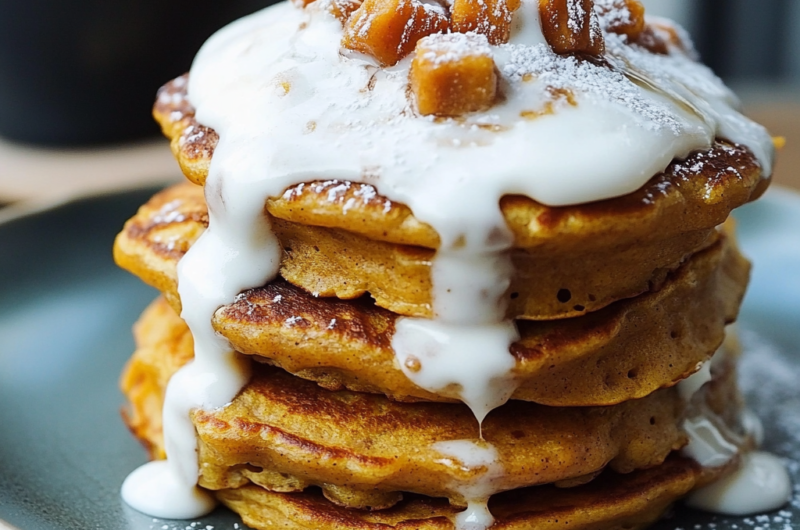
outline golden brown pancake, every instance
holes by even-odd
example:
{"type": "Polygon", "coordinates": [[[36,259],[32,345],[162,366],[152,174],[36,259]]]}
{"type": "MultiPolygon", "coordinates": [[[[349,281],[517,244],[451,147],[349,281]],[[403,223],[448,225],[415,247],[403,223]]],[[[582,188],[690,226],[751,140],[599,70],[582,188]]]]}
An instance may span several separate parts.
{"type": "MultiPolygon", "coordinates": [[[[213,411],[194,410],[192,416],[199,437],[200,485],[213,490],[239,488],[251,483],[278,492],[302,491],[312,486],[321,487],[327,499],[343,506],[362,508],[386,508],[400,501],[402,491],[447,498],[455,505],[464,505],[465,499],[455,490],[458,483],[469,481],[477,473],[441,456],[431,445],[440,441],[479,438],[478,426],[470,410],[464,405],[436,403],[396,403],[378,395],[329,391],[275,368],[260,366],[251,381],[227,408],[213,411]]],[[[660,465],[669,454],[687,441],[680,427],[686,407],[672,387],[613,407],[555,408],[515,401],[493,411],[483,424],[484,438],[495,446],[507,474],[496,484],[504,491],[542,484],[577,485],[591,480],[605,468],[624,473],[660,465]]],[[[175,336],[171,329],[155,323],[169,308],[162,304],[149,309],[136,329],[138,349],[123,375],[122,386],[132,405],[127,418],[134,433],[143,438],[155,457],[163,454],[159,425],[165,383],[178,366],[191,358],[190,343],[175,336]]],[[[735,419],[739,409],[732,361],[726,370],[700,394],[707,408],[735,419]]]]}
{"type": "MultiPolygon", "coordinates": [[[[506,196],[500,204],[516,242],[513,259],[518,273],[509,292],[509,316],[538,320],[564,318],[598,310],[614,301],[635,296],[655,287],[686,258],[713,243],[713,228],[724,221],[733,209],[759,196],[768,185],[754,156],[745,148],[718,141],[711,150],[694,153],[684,161],[677,161],[635,193],[619,198],[586,205],[552,208],[520,196],[506,196]]],[[[266,207],[285,250],[281,273],[288,281],[320,296],[350,299],[369,292],[378,305],[404,316],[432,317],[430,263],[439,242],[438,234],[428,225],[416,219],[406,206],[388,201],[372,185],[338,181],[302,183],[267,201],[266,207]]],[[[163,88],[154,112],[189,179],[203,184],[218,138],[215,132],[198,124],[187,100],[173,94],[185,95],[185,87],[172,83],[163,88]]],[[[118,259],[125,268],[140,270],[142,257],[135,247],[148,247],[147,232],[155,227],[143,211],[118,243],[118,259]]],[[[201,216],[204,209],[196,204],[187,210],[201,216]]]]}
{"type": "MultiPolygon", "coordinates": [[[[569,489],[544,486],[503,493],[492,498],[489,506],[496,519],[494,530],[564,530],[635,530],[642,529],[657,521],[671,504],[699,485],[713,480],[726,470],[701,470],[693,460],[672,456],[661,466],[624,475],[608,472],[586,485],[569,489]]],[[[275,493],[251,484],[241,488],[214,492],[218,499],[241,516],[246,524],[258,530],[272,530],[279,528],[289,530],[454,530],[452,520],[461,509],[451,506],[446,500],[410,496],[389,510],[367,511],[342,508],[328,501],[317,491],[312,490],[304,493],[275,493]]]]}
{"type": "MultiPolygon", "coordinates": [[[[416,314],[415,304],[409,305],[398,298],[411,296],[416,291],[430,297],[430,263],[433,252],[422,248],[372,241],[343,230],[300,225],[273,218],[273,225],[285,248],[280,275],[317,296],[350,299],[369,291],[379,305],[403,314],[416,314]],[[398,293],[398,297],[390,296],[380,285],[398,293]],[[325,285],[336,286],[331,291],[325,285]]],[[[599,309],[618,299],[628,298],[660,287],[674,268],[658,266],[664,254],[679,254],[682,260],[695,252],[713,245],[719,237],[714,229],[686,234],[669,241],[655,241],[649,246],[599,256],[601,264],[586,263],[587,256],[531,259],[522,251],[515,251],[516,275],[508,292],[510,317],[550,319],[555,316],[575,316],[599,309]],[[586,306],[575,304],[578,291],[595,299],[586,306]],[[555,286],[574,286],[583,285],[580,291],[555,286]],[[530,310],[538,302],[543,312],[530,310]],[[613,293],[601,299],[595,293],[613,293]],[[589,272],[576,270],[585,266],[589,272]],[[553,289],[534,287],[550,285],[553,289]]],[[[207,227],[207,212],[201,188],[186,183],[158,193],[129,221],[115,242],[114,255],[118,264],[166,294],[168,300],[179,312],[180,301],[177,295],[177,262],[207,227]]],[[[429,308],[429,300],[422,305],[429,308]]]]}
{"type": "MultiPolygon", "coordinates": [[[[661,290],[617,303],[595,313],[572,319],[544,322],[518,321],[521,339],[510,348],[517,361],[515,375],[520,385],[512,398],[554,406],[610,405],[647,396],[657,389],[674,384],[696,370],[698,364],[710,358],[723,341],[725,325],[735,321],[749,277],[749,264],[739,253],[728,234],[719,243],[691,258],[669,279],[661,290]]],[[[286,283],[278,282],[240,294],[235,303],[219,309],[213,321],[215,330],[230,341],[237,351],[252,355],[332,390],[346,388],[356,391],[382,393],[400,401],[447,401],[447,397],[431,393],[414,385],[398,367],[391,344],[397,316],[365,300],[349,301],[315,298],[286,283]]]]}
{"type": "MultiPolygon", "coordinates": [[[[281,491],[299,491],[311,486],[320,486],[328,499],[340,505],[359,508],[378,508],[391,506],[399,499],[398,492],[412,492],[432,497],[447,497],[453,504],[466,507],[467,501],[458,490],[458,484],[466,484],[481,475],[447,459],[432,447],[437,442],[479,438],[478,426],[471,411],[463,405],[434,403],[396,403],[377,395],[329,391],[275,369],[259,369],[259,373],[228,408],[212,412],[194,411],[192,418],[199,436],[200,485],[213,490],[235,488],[251,483],[281,491]],[[286,476],[294,478],[297,484],[287,484],[286,476]]],[[[495,447],[506,473],[493,483],[502,491],[569,480],[587,481],[606,467],[624,473],[660,465],[669,454],[687,443],[680,427],[685,407],[674,389],[666,389],[645,398],[606,408],[549,408],[515,400],[492,412],[483,423],[483,437],[495,447]]]]}
{"type": "MultiPolygon", "coordinates": [[[[545,322],[518,322],[521,338],[511,349],[518,362],[514,373],[520,385],[512,398],[555,406],[611,405],[645,396],[661,387],[670,386],[696,370],[697,364],[708,359],[723,341],[725,325],[735,321],[748,279],[749,265],[739,253],[730,234],[724,231],[718,243],[693,257],[669,277],[661,290],[617,303],[595,313],[573,319],[545,322]]],[[[285,282],[280,281],[241,294],[235,302],[218,310],[212,324],[238,350],[333,390],[348,389],[361,392],[382,393],[401,401],[453,401],[415,386],[397,366],[391,343],[397,316],[364,298],[353,301],[316,298],[285,282]]],[[[163,325],[170,325],[175,336],[182,333],[191,341],[186,325],[173,312],[161,310],[163,325]]]]}
{"type": "Polygon", "coordinates": [[[165,393],[170,377],[194,357],[194,342],[187,326],[161,298],[146,309],[134,326],[133,331],[137,346],[136,354],[128,363],[120,383],[123,392],[133,406],[122,410],[124,420],[132,432],[145,446],[152,458],[165,459],[162,426],[162,412],[165,393]]]}

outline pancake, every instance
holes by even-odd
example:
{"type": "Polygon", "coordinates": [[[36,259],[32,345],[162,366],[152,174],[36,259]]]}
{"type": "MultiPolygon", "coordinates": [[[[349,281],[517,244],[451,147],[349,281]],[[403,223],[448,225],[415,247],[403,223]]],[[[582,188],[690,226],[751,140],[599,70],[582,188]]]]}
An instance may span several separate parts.
{"type": "MultiPolygon", "coordinates": [[[[518,321],[521,339],[510,347],[517,363],[513,373],[519,386],[511,398],[555,406],[610,405],[646,396],[661,387],[670,386],[688,375],[713,354],[723,341],[725,325],[735,321],[749,277],[749,263],[740,255],[729,233],[719,243],[695,256],[669,278],[661,290],[614,304],[597,312],[579,318],[545,322],[518,321]]],[[[301,377],[311,379],[331,390],[346,388],[357,391],[383,393],[397,400],[447,401],[446,395],[429,393],[413,384],[399,368],[391,342],[397,316],[366,301],[347,302],[329,299],[317,299],[288,284],[280,282],[240,294],[236,302],[218,310],[213,321],[216,331],[231,342],[236,350],[267,361],[301,377]]]]}
{"type": "MultiPolygon", "coordinates": [[[[713,228],[724,221],[733,209],[761,195],[768,185],[757,162],[747,148],[718,141],[712,149],[691,154],[685,161],[677,161],[635,193],[619,198],[585,205],[552,208],[520,196],[507,196],[500,202],[507,224],[515,238],[513,259],[517,274],[508,293],[509,317],[542,320],[571,317],[597,310],[618,300],[635,296],[655,287],[686,258],[713,243],[713,228]]],[[[280,273],[288,281],[320,296],[350,299],[369,293],[378,305],[405,316],[432,317],[431,261],[440,238],[431,227],[416,219],[406,206],[387,200],[372,185],[338,181],[302,183],[267,201],[266,207],[285,252],[280,273]]],[[[197,183],[203,183],[217,140],[216,133],[199,125],[185,96],[186,77],[163,88],[154,110],[186,174],[197,183]]],[[[130,240],[131,232],[118,244],[120,264],[133,271],[140,267],[134,247],[144,243],[130,240]]],[[[132,231],[142,237],[151,225],[142,211],[132,231]]],[[[204,209],[196,204],[185,210],[201,216],[204,209]]]]}
{"type": "MultiPolygon", "coordinates": [[[[569,489],[561,489],[550,486],[531,488],[500,494],[491,499],[490,508],[496,519],[494,528],[504,530],[559,530],[566,528],[577,530],[639,530],[656,522],[671,504],[699,485],[716,478],[726,470],[703,470],[692,460],[673,456],[659,467],[623,475],[608,472],[586,485],[569,489]]],[[[258,530],[281,528],[288,530],[454,530],[452,520],[459,510],[443,500],[411,496],[389,510],[365,511],[341,508],[328,501],[317,491],[298,493],[275,493],[253,485],[215,492],[218,499],[241,516],[247,525],[258,530]]]]}
{"type": "MultiPolygon", "coordinates": [[[[509,315],[516,318],[535,319],[576,316],[600,309],[617,300],[629,298],[660,287],[670,273],[692,254],[714,244],[718,238],[716,231],[710,228],[628,248],[613,247],[591,257],[579,254],[559,257],[545,256],[536,259],[521,249],[513,252],[516,274],[508,291],[509,315]],[[676,255],[680,256],[675,262],[662,266],[676,255]]],[[[427,315],[430,311],[430,268],[433,250],[373,241],[343,230],[300,225],[273,218],[273,225],[284,247],[281,275],[289,281],[318,296],[351,299],[370,293],[378,305],[404,315],[427,315]],[[428,298],[419,305],[391,296],[379,285],[384,285],[402,297],[414,297],[416,291],[428,298]]],[[[114,255],[118,264],[166,294],[171,304],[180,312],[180,301],[177,295],[177,262],[208,226],[207,212],[201,188],[183,183],[155,195],[126,225],[115,241],[114,255]]]]}
{"type": "MultiPolygon", "coordinates": [[[[258,374],[228,408],[211,412],[197,410],[191,415],[198,433],[201,468],[200,485],[213,490],[239,487],[249,482],[280,491],[300,490],[317,485],[334,503],[357,508],[387,507],[397,501],[399,492],[412,492],[434,497],[447,497],[454,505],[467,506],[467,500],[457,489],[482,473],[462,468],[461,464],[447,459],[431,446],[438,442],[479,439],[478,425],[469,409],[463,405],[424,403],[394,403],[381,396],[329,391],[274,369],[260,369],[258,374]]],[[[515,401],[491,413],[483,424],[483,437],[495,447],[506,473],[492,484],[501,491],[589,477],[607,467],[622,473],[655,466],[687,441],[680,428],[684,410],[676,391],[669,389],[610,408],[548,408],[515,401]]]]}
{"type": "MultiPolygon", "coordinates": [[[[661,387],[670,386],[694,371],[698,364],[708,359],[722,343],[725,325],[735,321],[748,280],[749,265],[736,249],[730,228],[715,245],[690,259],[668,279],[660,290],[612,305],[600,311],[579,318],[548,322],[518,322],[521,338],[511,349],[517,361],[515,376],[519,386],[512,398],[555,406],[610,405],[645,396],[661,387]]],[[[365,299],[350,301],[316,298],[281,280],[259,289],[247,291],[216,313],[213,324],[217,332],[230,341],[236,350],[315,382],[330,390],[344,389],[385,394],[399,401],[450,401],[447,396],[431,393],[413,384],[398,367],[391,343],[397,316],[365,299]]],[[[189,336],[188,328],[173,312],[161,310],[163,325],[171,325],[173,334],[189,336]]],[[[177,295],[166,291],[167,298],[177,295]]]]}
{"type": "MultiPolygon", "coordinates": [[[[497,520],[497,527],[506,530],[567,527],[590,530],[612,530],[644,528],[658,519],[671,504],[695,488],[714,480],[729,469],[703,469],[693,460],[672,455],[660,466],[623,475],[608,470],[587,484],[565,489],[552,486],[543,486],[512,491],[495,495],[490,502],[490,507],[497,520]]],[[[386,510],[358,510],[341,507],[326,499],[319,488],[310,488],[302,492],[275,492],[251,483],[235,489],[224,489],[213,492],[219,500],[241,516],[246,524],[258,530],[280,528],[303,530],[453,530],[452,520],[461,509],[444,500],[406,494],[401,502],[386,510]]],[[[169,375],[191,357],[191,348],[162,325],[163,318],[173,311],[164,303],[150,307],[135,328],[139,348],[123,380],[123,389],[133,405],[126,419],[136,435],[149,449],[153,458],[163,458],[163,440],[161,436],[161,412],[163,395],[169,375]]],[[[729,396],[721,395],[717,399],[730,403],[729,396]]],[[[736,414],[735,406],[728,416],[736,414]]],[[[712,405],[718,411],[719,402],[712,405]]]]}
{"type": "MultiPolygon", "coordinates": [[[[228,407],[212,411],[194,410],[191,415],[199,439],[200,485],[211,490],[236,489],[252,483],[277,492],[302,491],[312,486],[321,487],[327,499],[344,506],[359,508],[388,508],[400,500],[402,491],[447,498],[455,505],[466,505],[457,488],[481,473],[444,457],[431,446],[442,441],[479,438],[478,424],[465,405],[434,403],[395,403],[382,396],[329,391],[272,367],[259,366],[252,380],[228,407]]],[[[483,437],[495,447],[506,473],[493,484],[499,492],[548,483],[574,485],[590,481],[605,468],[622,473],[659,466],[670,453],[687,443],[680,426],[687,410],[676,388],[660,390],[645,398],[610,407],[578,408],[555,408],[514,401],[492,412],[483,423],[483,437]]],[[[123,375],[122,387],[132,406],[126,418],[133,432],[147,444],[153,456],[164,456],[159,424],[166,381],[179,366],[191,358],[190,344],[159,323],[169,307],[159,303],[149,309],[135,329],[138,349],[123,375]]],[[[736,420],[740,410],[732,361],[701,393],[704,408],[736,420]]]]}
{"type": "Polygon", "coordinates": [[[132,406],[122,409],[122,416],[126,424],[136,438],[142,442],[151,458],[164,459],[165,455],[162,427],[162,416],[165,392],[171,376],[194,357],[194,342],[185,324],[166,303],[157,302],[149,306],[135,324],[133,331],[137,346],[136,355],[128,363],[122,375],[121,386],[123,392],[132,406]]]}

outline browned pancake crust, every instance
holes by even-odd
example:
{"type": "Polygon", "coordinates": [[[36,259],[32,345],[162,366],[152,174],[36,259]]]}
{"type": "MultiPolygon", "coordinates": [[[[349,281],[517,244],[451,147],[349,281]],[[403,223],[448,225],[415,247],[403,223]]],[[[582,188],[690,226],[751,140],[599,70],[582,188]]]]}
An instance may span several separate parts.
{"type": "MultiPolygon", "coordinates": [[[[694,461],[672,456],[661,466],[624,475],[606,472],[590,484],[570,489],[561,489],[550,486],[523,489],[498,495],[491,499],[490,508],[496,519],[493,529],[504,530],[635,530],[642,529],[657,521],[670,505],[701,483],[717,477],[723,470],[701,471],[694,461]]],[[[245,523],[258,530],[272,530],[279,528],[290,530],[454,530],[453,518],[461,509],[452,506],[445,500],[411,496],[391,509],[378,511],[363,511],[337,507],[315,491],[300,493],[275,493],[253,485],[236,489],[217,491],[216,495],[224,504],[242,516],[245,523]]]]}
{"type": "MultiPolygon", "coordinates": [[[[520,385],[512,398],[555,406],[611,405],[645,396],[662,387],[671,385],[695,371],[698,364],[708,359],[723,342],[725,325],[735,321],[748,281],[750,265],[738,252],[729,234],[721,242],[693,257],[657,292],[621,302],[581,318],[546,322],[518,321],[521,339],[510,348],[517,361],[515,374],[520,385]]],[[[398,367],[391,344],[397,316],[364,300],[343,302],[333,299],[317,299],[288,284],[278,282],[240,294],[236,302],[217,311],[213,321],[216,331],[229,340],[237,351],[257,356],[296,375],[314,381],[331,390],[346,388],[357,391],[382,393],[401,401],[420,400],[443,401],[447,399],[415,386],[398,367]]]]}
{"type": "MultiPolygon", "coordinates": [[[[693,153],[684,161],[677,161],[636,192],[616,199],[568,207],[552,208],[520,196],[506,196],[501,203],[508,224],[516,236],[516,248],[571,252],[585,245],[604,247],[607,241],[624,242],[658,232],[678,233],[715,226],[725,220],[732,209],[754,199],[764,191],[768,182],[763,181],[761,168],[753,155],[746,148],[719,141],[710,150],[693,153]],[[635,218],[624,222],[619,222],[619,216],[635,218]]],[[[282,197],[270,198],[267,208],[273,216],[302,224],[344,229],[377,240],[436,249],[440,239],[433,228],[415,219],[409,208],[383,197],[372,185],[338,181],[325,181],[302,184],[289,188],[282,197]]],[[[180,83],[170,82],[161,89],[153,112],[167,138],[180,140],[172,145],[178,160],[201,160],[187,176],[198,185],[204,184],[210,159],[219,140],[217,135],[196,122],[193,108],[186,98],[186,75],[180,83]],[[200,135],[194,135],[199,130],[207,131],[200,135]]]]}
{"type": "Polygon", "coordinates": [[[176,371],[194,357],[194,345],[192,336],[185,324],[160,297],[156,303],[151,304],[144,312],[134,326],[133,331],[137,347],[136,354],[127,364],[120,381],[120,387],[132,406],[122,411],[125,422],[135,437],[141,441],[153,459],[165,459],[165,454],[162,428],[162,413],[164,397],[169,380],[176,371]]]}
{"type": "MultiPolygon", "coordinates": [[[[378,508],[393,504],[395,492],[411,492],[450,499],[453,504],[466,506],[466,501],[452,484],[469,482],[478,474],[444,458],[431,447],[435,442],[479,438],[478,426],[470,410],[463,405],[424,403],[394,403],[381,396],[329,391],[275,369],[262,370],[228,408],[212,412],[194,411],[192,418],[198,433],[201,468],[200,486],[215,490],[241,487],[250,481],[273,490],[276,474],[298,478],[297,490],[313,485],[321,487],[327,498],[346,507],[378,508]],[[375,494],[381,494],[379,504],[375,505],[375,494]]],[[[506,472],[496,483],[502,491],[592,476],[606,467],[624,473],[661,464],[670,452],[681,447],[687,441],[679,428],[684,407],[675,390],[667,389],[638,400],[607,408],[551,408],[515,401],[492,412],[483,424],[483,436],[496,448],[506,472]]]]}
{"type": "MultiPolygon", "coordinates": [[[[553,209],[517,195],[503,198],[501,206],[508,225],[515,235],[517,279],[509,292],[510,316],[540,320],[570,317],[596,310],[620,299],[636,296],[657,285],[687,257],[713,242],[713,227],[725,221],[731,210],[759,196],[769,184],[752,154],[743,147],[719,142],[710,150],[692,154],[685,162],[676,162],[638,191],[628,196],[586,205],[553,209]]],[[[267,201],[267,208],[286,251],[280,272],[288,281],[320,296],[350,299],[369,292],[381,306],[406,316],[432,317],[430,261],[440,241],[433,228],[417,220],[406,206],[389,201],[370,185],[339,181],[302,183],[267,201]]],[[[153,110],[189,179],[203,184],[218,136],[195,121],[194,111],[184,97],[186,88],[173,82],[164,87],[153,110]]]]}
{"type": "MultiPolygon", "coordinates": [[[[379,306],[395,310],[400,314],[429,314],[430,265],[434,250],[373,241],[343,230],[300,225],[273,218],[273,225],[284,248],[281,275],[292,283],[318,296],[349,299],[370,291],[379,306]],[[420,305],[409,301],[418,297],[420,305]]],[[[674,267],[659,268],[666,256],[680,255],[682,260],[693,253],[713,245],[718,236],[715,230],[697,232],[628,249],[611,249],[596,256],[601,263],[592,262],[586,255],[533,258],[523,250],[513,251],[516,275],[508,292],[510,305],[509,316],[523,318],[550,319],[556,316],[575,316],[599,309],[618,299],[628,298],[660,287],[674,267]],[[577,304],[582,300],[589,306],[577,304]]],[[[163,292],[176,310],[180,312],[180,302],[177,292],[177,262],[206,228],[208,217],[202,189],[187,183],[175,186],[156,195],[127,223],[115,242],[114,255],[118,264],[163,292]]]]}
{"type": "MultiPolygon", "coordinates": [[[[645,396],[659,388],[669,386],[693,372],[699,363],[708,359],[723,341],[725,325],[735,320],[748,281],[749,265],[736,250],[731,234],[723,234],[721,242],[693,257],[667,281],[662,290],[616,304],[581,318],[548,322],[518,322],[522,339],[511,347],[517,360],[516,375],[520,385],[512,398],[555,406],[610,405],[645,396]]],[[[280,280],[260,289],[249,290],[214,315],[214,328],[238,350],[333,390],[344,389],[385,394],[399,401],[449,401],[445,398],[415,386],[397,366],[391,344],[396,316],[365,299],[350,301],[316,298],[280,280]]],[[[173,327],[172,333],[190,333],[176,314],[161,308],[161,319],[173,327]]]]}
{"type": "MultiPolygon", "coordinates": [[[[475,473],[444,459],[430,446],[439,441],[479,438],[478,427],[471,412],[464,405],[433,403],[395,403],[381,396],[345,392],[331,392],[275,368],[259,367],[253,379],[227,408],[209,412],[196,410],[191,415],[199,436],[200,485],[213,490],[239,488],[251,483],[279,492],[301,491],[311,486],[321,486],[326,497],[336,503],[350,507],[386,508],[398,502],[401,491],[448,498],[458,506],[466,502],[453,488],[454,481],[468,481],[475,473]]],[[[497,449],[507,474],[499,485],[503,490],[557,482],[567,485],[584,483],[606,468],[625,473],[661,464],[668,454],[686,443],[680,427],[685,407],[674,389],[663,389],[645,398],[610,407],[588,408],[554,408],[514,401],[492,412],[484,423],[483,434],[497,449]]],[[[136,328],[139,348],[127,367],[121,384],[132,405],[128,418],[138,436],[152,436],[160,419],[165,380],[191,355],[187,341],[176,340],[171,330],[143,323],[136,328]]],[[[739,409],[733,365],[701,394],[712,411],[728,412],[734,419],[739,409]]],[[[156,456],[163,454],[158,436],[146,439],[156,456]]],[[[146,311],[144,319],[160,318],[163,306],[146,311]]]]}

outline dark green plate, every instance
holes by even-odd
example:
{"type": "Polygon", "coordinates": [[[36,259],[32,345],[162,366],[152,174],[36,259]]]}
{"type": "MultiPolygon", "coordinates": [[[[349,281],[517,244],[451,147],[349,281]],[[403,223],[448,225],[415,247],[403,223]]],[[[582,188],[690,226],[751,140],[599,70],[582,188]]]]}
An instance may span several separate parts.
{"type": "MultiPolygon", "coordinates": [[[[213,526],[215,530],[243,528],[237,517],[222,509],[201,521],[157,521],[129,509],[119,498],[119,486],[127,474],[145,460],[145,454],[124,428],[118,413],[123,401],[117,389],[117,377],[133,349],[130,326],[157,293],[112,264],[111,244],[120,227],[155,190],[143,190],[80,200],[54,209],[11,220],[0,226],[0,497],[0,519],[22,530],[193,530],[213,526]]],[[[744,384],[754,407],[765,420],[768,431],[767,448],[790,458],[795,479],[800,478],[800,340],[800,198],[788,193],[772,193],[759,203],[741,210],[742,244],[756,263],[754,282],[742,319],[743,338],[750,352],[744,361],[744,384]]],[[[786,530],[800,526],[799,500],[781,514],[745,519],[720,518],[679,508],[673,517],[659,524],[658,529],[694,528],[786,530]]]]}

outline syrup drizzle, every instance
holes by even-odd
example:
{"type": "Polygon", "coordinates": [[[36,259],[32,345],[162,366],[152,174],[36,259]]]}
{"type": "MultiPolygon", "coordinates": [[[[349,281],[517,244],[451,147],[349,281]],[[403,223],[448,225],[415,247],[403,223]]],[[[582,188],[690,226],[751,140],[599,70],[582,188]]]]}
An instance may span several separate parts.
{"type": "Polygon", "coordinates": [[[492,526],[494,522],[494,518],[488,508],[489,497],[500,491],[492,484],[495,480],[503,477],[504,471],[495,446],[483,441],[479,442],[467,440],[458,441],[443,442],[435,443],[432,447],[446,457],[441,462],[451,465],[456,465],[471,473],[477,473],[476,477],[465,482],[461,481],[455,481],[452,487],[467,499],[468,505],[467,509],[456,516],[455,525],[458,530],[484,530],[492,526]]]}

